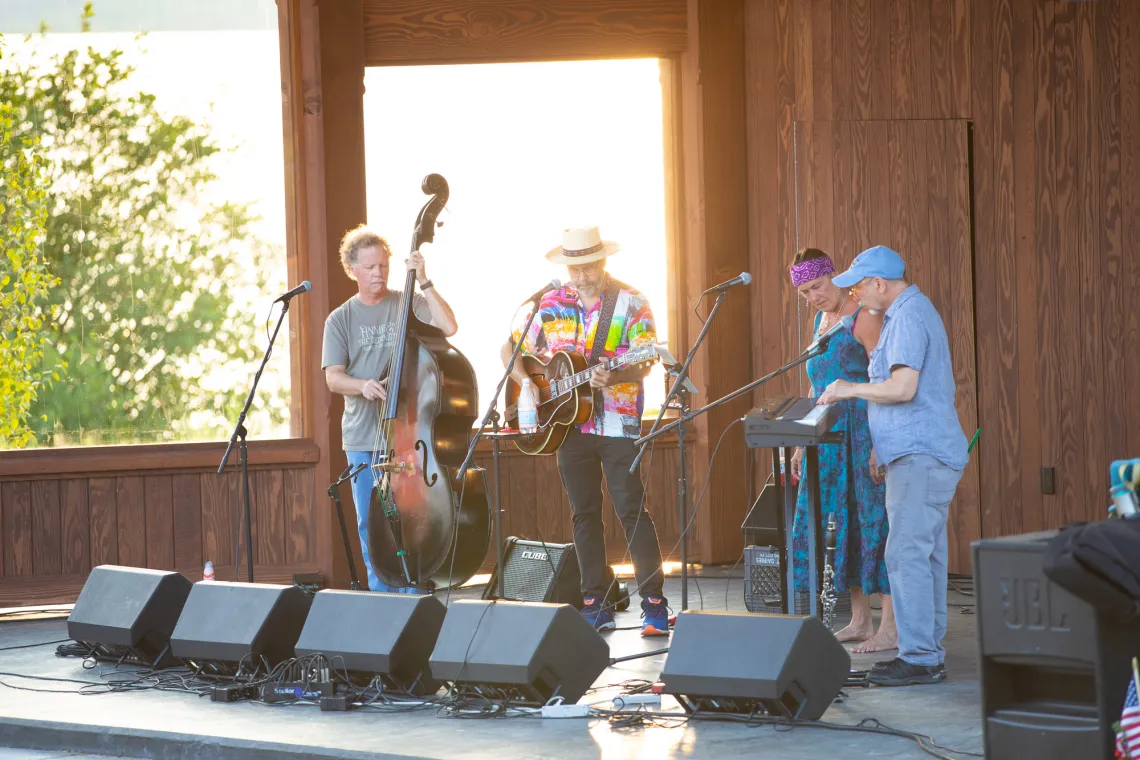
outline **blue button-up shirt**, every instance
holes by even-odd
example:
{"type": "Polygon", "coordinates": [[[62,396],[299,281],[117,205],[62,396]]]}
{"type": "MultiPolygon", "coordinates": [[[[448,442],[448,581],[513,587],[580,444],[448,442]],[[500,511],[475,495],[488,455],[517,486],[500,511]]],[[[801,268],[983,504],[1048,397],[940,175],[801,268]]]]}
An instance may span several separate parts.
{"type": "Polygon", "coordinates": [[[886,465],[906,455],[923,454],[934,457],[952,469],[962,470],[967,462],[967,444],[955,406],[955,386],[948,340],[943,321],[930,300],[913,285],[903,291],[886,312],[878,344],[870,356],[869,377],[872,384],[889,380],[893,367],[906,366],[919,372],[918,388],[912,400],[901,404],[869,403],[869,426],[879,464],[886,465]]]}

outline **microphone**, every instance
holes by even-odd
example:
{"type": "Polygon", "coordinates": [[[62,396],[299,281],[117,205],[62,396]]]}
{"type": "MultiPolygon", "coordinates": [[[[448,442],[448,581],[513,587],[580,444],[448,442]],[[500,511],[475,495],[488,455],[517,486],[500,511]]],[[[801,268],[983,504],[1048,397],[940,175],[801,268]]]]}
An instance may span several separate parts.
{"type": "Polygon", "coordinates": [[[531,303],[535,303],[549,292],[559,289],[562,285],[561,281],[557,279],[553,279],[541,289],[523,301],[522,304],[531,303]]]}
{"type": "Polygon", "coordinates": [[[806,349],[805,353],[813,350],[821,346],[825,346],[829,340],[842,330],[851,330],[854,324],[854,318],[849,315],[841,318],[841,320],[820,336],[806,349]]]}
{"type": "Polygon", "coordinates": [[[303,281],[302,283],[284,294],[273,302],[283,302],[287,303],[294,297],[303,293],[309,293],[312,289],[312,284],[308,281],[303,281]]]}
{"type": "Polygon", "coordinates": [[[713,287],[705,291],[704,294],[723,291],[738,285],[746,285],[750,284],[752,279],[750,274],[746,272],[742,272],[739,276],[730,280],[713,287]]]}

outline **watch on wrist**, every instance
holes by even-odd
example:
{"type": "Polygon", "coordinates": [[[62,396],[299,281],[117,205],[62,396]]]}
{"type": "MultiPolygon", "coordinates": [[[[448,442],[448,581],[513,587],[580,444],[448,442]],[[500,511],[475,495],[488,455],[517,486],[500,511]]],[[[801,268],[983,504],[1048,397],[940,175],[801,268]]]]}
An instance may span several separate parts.
{"type": "Polygon", "coordinates": [[[426,291],[434,286],[433,282],[430,279],[419,285],[421,292],[426,291]]]}

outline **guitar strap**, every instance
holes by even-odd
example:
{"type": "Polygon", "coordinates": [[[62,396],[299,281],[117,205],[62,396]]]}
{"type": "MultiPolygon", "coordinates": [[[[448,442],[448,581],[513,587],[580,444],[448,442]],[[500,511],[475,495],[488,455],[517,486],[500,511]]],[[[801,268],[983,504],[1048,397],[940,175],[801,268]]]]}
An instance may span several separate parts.
{"type": "MultiPolygon", "coordinates": [[[[623,284],[610,276],[607,288],[603,292],[601,309],[594,336],[587,360],[587,366],[591,367],[603,357],[606,343],[619,294],[623,284]]],[[[604,420],[604,401],[601,389],[593,389],[593,395],[594,419],[596,428],[600,429],[604,420]]]]}

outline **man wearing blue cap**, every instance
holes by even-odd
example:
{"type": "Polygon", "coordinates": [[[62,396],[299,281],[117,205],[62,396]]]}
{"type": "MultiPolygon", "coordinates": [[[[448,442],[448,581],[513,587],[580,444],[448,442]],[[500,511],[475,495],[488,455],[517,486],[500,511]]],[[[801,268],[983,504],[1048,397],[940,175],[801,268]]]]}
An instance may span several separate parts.
{"type": "Polygon", "coordinates": [[[867,680],[881,686],[935,683],[945,679],[943,639],[946,632],[948,555],[946,526],[949,506],[967,461],[967,443],[955,408],[955,384],[946,329],[931,300],[904,279],[905,264],[899,254],[884,246],[875,246],[858,255],[848,270],[832,279],[837,287],[849,287],[866,309],[885,316],[878,345],[870,355],[869,383],[833,382],[820,397],[819,404],[858,397],[868,401],[869,423],[874,449],[871,466],[886,469],[886,508],[890,525],[886,548],[886,566],[893,595],[898,629],[898,658],[875,664],[867,680]]]}

